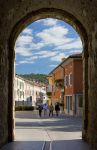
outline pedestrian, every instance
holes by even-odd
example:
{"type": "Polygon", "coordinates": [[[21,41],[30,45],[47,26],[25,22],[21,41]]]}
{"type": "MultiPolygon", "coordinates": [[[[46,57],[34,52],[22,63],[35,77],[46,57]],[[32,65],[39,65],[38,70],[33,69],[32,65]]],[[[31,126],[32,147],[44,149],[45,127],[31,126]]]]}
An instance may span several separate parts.
{"type": "Polygon", "coordinates": [[[40,104],[38,108],[39,112],[39,116],[41,117],[43,108],[42,104],[40,104]]]}
{"type": "Polygon", "coordinates": [[[48,105],[46,102],[43,106],[44,113],[44,117],[47,113],[48,105]]]}
{"type": "Polygon", "coordinates": [[[55,106],[56,116],[58,116],[60,111],[60,108],[59,103],[56,103],[55,106]]]}
{"type": "Polygon", "coordinates": [[[51,102],[51,105],[49,107],[49,116],[52,115],[53,116],[54,107],[53,106],[51,102]]]}

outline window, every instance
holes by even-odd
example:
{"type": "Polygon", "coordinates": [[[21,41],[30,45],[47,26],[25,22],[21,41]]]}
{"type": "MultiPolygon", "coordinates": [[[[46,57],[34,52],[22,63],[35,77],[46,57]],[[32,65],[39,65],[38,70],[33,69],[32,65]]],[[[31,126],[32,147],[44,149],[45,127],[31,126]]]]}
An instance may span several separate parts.
{"type": "Polygon", "coordinates": [[[66,86],[65,76],[64,79],[64,86],[66,86]]]}
{"type": "Polygon", "coordinates": [[[18,85],[18,78],[17,80],[17,87],[18,85]]]}
{"type": "Polygon", "coordinates": [[[70,68],[72,68],[72,64],[70,64],[70,68]]]}
{"type": "Polygon", "coordinates": [[[32,90],[32,95],[34,95],[34,90],[32,90]]]}
{"type": "Polygon", "coordinates": [[[24,84],[25,83],[21,82],[21,88],[24,89],[24,84]]]}
{"type": "Polygon", "coordinates": [[[24,99],[24,92],[22,94],[24,99]]]}
{"type": "Polygon", "coordinates": [[[20,98],[22,98],[23,97],[24,99],[24,92],[22,91],[20,91],[20,98]]]}
{"type": "Polygon", "coordinates": [[[83,107],[83,100],[82,95],[78,95],[79,103],[79,107],[83,107]]]}
{"type": "Polygon", "coordinates": [[[68,109],[68,96],[66,96],[66,109],[68,109]]]}
{"type": "Polygon", "coordinates": [[[65,80],[65,84],[67,87],[69,83],[69,79],[67,75],[66,75],[65,80]]]}
{"type": "Polygon", "coordinates": [[[18,98],[20,94],[19,88],[17,91],[18,98]]]}
{"type": "Polygon", "coordinates": [[[29,97],[30,102],[32,102],[32,96],[29,97]]]}
{"type": "Polygon", "coordinates": [[[69,77],[69,84],[72,85],[72,74],[70,74],[69,77]]]}
{"type": "Polygon", "coordinates": [[[72,110],[72,96],[66,96],[66,109],[71,110],[72,110]]]}
{"type": "Polygon", "coordinates": [[[72,96],[69,96],[70,104],[70,110],[72,110],[72,96]]]}
{"type": "Polygon", "coordinates": [[[21,88],[21,81],[20,83],[20,90],[21,88]]]}
{"type": "Polygon", "coordinates": [[[67,86],[68,84],[68,76],[66,75],[64,79],[64,86],[67,86]]]}

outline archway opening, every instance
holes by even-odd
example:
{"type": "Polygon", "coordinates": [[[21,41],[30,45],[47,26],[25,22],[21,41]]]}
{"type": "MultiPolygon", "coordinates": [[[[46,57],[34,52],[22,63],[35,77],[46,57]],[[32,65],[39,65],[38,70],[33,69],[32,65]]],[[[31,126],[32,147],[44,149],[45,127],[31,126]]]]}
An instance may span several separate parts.
{"type": "MultiPolygon", "coordinates": [[[[69,14],[68,14],[65,12],[58,10],[50,9],[52,10],[48,9],[50,10],[45,9],[47,10],[43,9],[45,10],[41,10],[38,12],[34,13],[33,17],[31,18],[32,15],[31,14],[26,17],[21,21],[17,24],[13,30],[10,40],[12,48],[11,46],[11,50],[13,50],[14,44],[18,34],[20,33],[21,29],[25,28],[23,27],[30,23],[32,22],[30,21],[34,22],[36,20],[48,17],[52,17],[54,18],[63,20],[69,23],[79,32],[83,42],[83,46],[84,52],[84,54],[87,48],[86,38],[87,39],[86,33],[84,29],[78,20],[77,20],[72,16],[69,14]]],[[[12,127],[8,129],[11,130],[11,134],[13,129],[12,128],[12,127]]],[[[12,98],[13,96],[10,93],[9,96],[10,97],[12,98]]],[[[13,68],[13,63],[12,66],[12,71],[14,67],[13,68]]],[[[11,113],[13,112],[9,112],[9,114],[11,113]]]]}
{"type": "MultiPolygon", "coordinates": [[[[45,103],[49,105],[48,109],[52,103],[54,107],[56,103],[59,103],[60,107],[60,117],[64,114],[69,116],[82,116],[82,90],[83,92],[82,83],[82,76],[83,72],[82,67],[82,44],[79,36],[75,30],[69,25],[63,21],[55,19],[49,18],[45,19],[39,20],[30,25],[25,29],[22,32],[19,36],[16,42],[16,74],[18,74],[15,78],[15,96],[14,98],[16,106],[16,109],[20,109],[21,106],[23,110],[23,108],[28,106],[32,106],[34,107],[34,112],[36,112],[37,113],[36,118],[38,117],[38,111],[35,111],[35,108],[39,106],[41,104],[43,106],[45,103]],[[47,97],[49,91],[44,91],[44,93],[48,93],[42,97],[38,94],[44,94],[42,93],[42,89],[39,89],[40,84],[38,79],[36,79],[36,82],[32,77],[32,83],[29,83],[28,82],[30,76],[30,82],[31,82],[31,76],[35,73],[41,74],[41,73],[46,76],[52,76],[52,81],[55,76],[58,76],[56,72],[59,70],[59,77],[53,80],[51,85],[47,85],[47,81],[45,79],[44,81],[44,85],[41,86],[46,88],[46,87],[51,86],[51,88],[55,88],[55,91],[51,91],[51,98],[47,97]],[[73,91],[76,87],[75,88],[76,84],[73,79],[78,80],[76,79],[77,77],[80,81],[76,81],[77,83],[77,89],[80,87],[80,89],[75,91],[75,93],[71,92],[71,90],[73,91]],[[55,82],[64,82],[63,87],[58,88],[55,84],[55,82]],[[74,75],[73,74],[73,70],[75,69],[74,73],[75,72],[80,68],[81,72],[79,74],[79,72],[74,75]],[[68,85],[65,85],[65,81],[68,76],[68,85]],[[71,79],[73,81],[69,81],[70,76],[72,76],[71,79]],[[39,86],[35,86],[38,82],[39,86]],[[41,93],[38,92],[41,91],[41,93]],[[60,68],[61,65],[61,70],[60,68]],[[49,73],[52,72],[54,73],[49,73]],[[61,72],[61,77],[60,75],[61,72]],[[70,90],[69,92],[67,91],[70,90]]],[[[77,124],[77,125],[79,129],[79,132],[81,132],[81,124],[77,124]]],[[[21,112],[19,113],[17,114],[18,118],[20,114],[20,121],[21,119],[21,112]]],[[[49,117],[49,109],[46,115],[46,116],[47,117],[49,117]]],[[[47,119],[44,115],[42,115],[42,119],[47,119]]],[[[75,121],[78,123],[79,119],[75,121]]],[[[54,117],[56,116],[54,112],[54,117]]],[[[72,126],[72,130],[73,132],[73,128],[72,126]]],[[[25,116],[25,111],[24,114],[25,116]]],[[[17,121],[16,124],[17,126],[17,121]]],[[[69,122],[68,125],[69,127],[69,122]]],[[[19,136],[20,138],[20,133],[19,136]]]]}

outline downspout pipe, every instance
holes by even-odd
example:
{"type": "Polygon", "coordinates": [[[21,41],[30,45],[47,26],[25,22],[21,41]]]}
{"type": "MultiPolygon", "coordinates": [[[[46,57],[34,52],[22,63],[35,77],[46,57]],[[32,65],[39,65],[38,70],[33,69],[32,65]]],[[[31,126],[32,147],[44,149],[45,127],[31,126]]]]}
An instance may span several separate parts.
{"type": "MultiPolygon", "coordinates": [[[[60,64],[60,66],[63,70],[63,74],[65,77],[65,71],[64,67],[60,64]]],[[[63,112],[64,110],[64,100],[63,102],[63,112]]],[[[65,95],[65,87],[64,89],[64,97],[65,95]]]]}

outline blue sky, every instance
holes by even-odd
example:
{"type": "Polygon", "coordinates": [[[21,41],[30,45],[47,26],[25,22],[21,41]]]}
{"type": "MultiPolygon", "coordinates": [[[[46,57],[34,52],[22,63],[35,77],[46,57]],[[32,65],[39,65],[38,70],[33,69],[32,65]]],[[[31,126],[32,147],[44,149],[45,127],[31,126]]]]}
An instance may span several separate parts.
{"type": "Polygon", "coordinates": [[[38,73],[48,74],[51,70],[53,70],[60,62],[61,64],[61,59],[65,57],[65,58],[75,53],[79,53],[82,52],[82,43],[80,38],[77,32],[68,24],[63,21],[55,19],[49,18],[45,19],[42,19],[35,22],[31,24],[21,32],[16,41],[15,47],[16,55],[16,73],[19,74],[38,73]]]}

